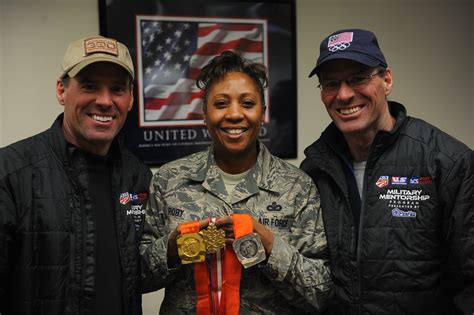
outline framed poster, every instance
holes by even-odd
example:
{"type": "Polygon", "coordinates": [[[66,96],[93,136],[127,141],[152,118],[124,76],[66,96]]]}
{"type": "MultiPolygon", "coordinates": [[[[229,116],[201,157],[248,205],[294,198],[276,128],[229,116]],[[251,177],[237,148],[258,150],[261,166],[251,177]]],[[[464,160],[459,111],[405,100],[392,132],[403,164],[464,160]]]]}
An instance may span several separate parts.
{"type": "Polygon", "coordinates": [[[215,56],[226,50],[236,50],[241,52],[245,58],[262,63],[268,68],[269,85],[265,95],[267,108],[264,124],[261,129],[260,138],[273,154],[282,158],[296,158],[297,142],[296,59],[295,0],[247,0],[241,1],[212,0],[99,0],[100,34],[114,38],[128,46],[134,62],[136,73],[134,91],[135,101],[121,134],[129,148],[146,163],[157,166],[167,162],[207,148],[212,143],[203,121],[202,92],[194,85],[201,68],[215,56]]]}

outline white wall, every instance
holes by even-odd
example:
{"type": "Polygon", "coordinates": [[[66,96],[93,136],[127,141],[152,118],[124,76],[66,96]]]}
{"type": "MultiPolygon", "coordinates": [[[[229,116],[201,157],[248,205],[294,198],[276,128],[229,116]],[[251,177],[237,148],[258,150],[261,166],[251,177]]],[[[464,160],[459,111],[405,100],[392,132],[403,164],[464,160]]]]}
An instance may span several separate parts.
{"type": "MultiPolygon", "coordinates": [[[[328,123],[329,119],[320,100],[315,79],[308,79],[307,75],[314,65],[320,42],[326,35],[338,29],[349,27],[368,28],[376,33],[387,60],[393,71],[395,86],[390,98],[404,103],[410,115],[425,119],[474,148],[473,127],[473,75],[474,71],[473,58],[474,2],[469,0],[297,0],[298,143],[298,158],[289,162],[298,165],[303,158],[303,149],[315,140],[328,123]]],[[[98,5],[96,0],[0,0],[0,146],[4,146],[48,128],[62,108],[57,104],[54,93],[55,81],[60,72],[60,63],[67,44],[74,39],[98,33],[98,5]]],[[[144,315],[157,313],[162,292],[144,295],[144,315]]]]}
{"type": "Polygon", "coordinates": [[[60,73],[60,64],[67,45],[71,40],[98,33],[98,6],[96,0],[0,0],[1,6],[0,33],[1,56],[0,63],[2,79],[0,87],[2,91],[0,102],[0,147],[46,129],[51,125],[54,119],[62,110],[55,99],[55,88],[56,80],[60,73]]]}

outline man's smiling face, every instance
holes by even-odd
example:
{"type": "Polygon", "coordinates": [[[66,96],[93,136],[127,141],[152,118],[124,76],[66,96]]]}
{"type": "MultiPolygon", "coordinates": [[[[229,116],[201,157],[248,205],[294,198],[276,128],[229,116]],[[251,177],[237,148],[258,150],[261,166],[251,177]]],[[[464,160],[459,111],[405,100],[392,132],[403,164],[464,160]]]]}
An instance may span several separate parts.
{"type": "Polygon", "coordinates": [[[84,150],[100,155],[106,155],[113,140],[120,130],[125,122],[127,115],[133,104],[133,92],[129,74],[119,66],[109,62],[97,62],[86,67],[74,77],[69,79],[66,84],[59,79],[57,83],[57,98],[64,107],[64,115],[63,128],[67,141],[84,150]]]}
{"type": "Polygon", "coordinates": [[[371,75],[377,73],[378,69],[368,67],[357,62],[343,59],[337,59],[326,62],[321,68],[321,81],[332,80],[339,80],[343,81],[337,91],[321,91],[321,98],[330,116],[338,128],[345,134],[375,134],[378,130],[385,129],[391,125],[387,99],[392,87],[392,78],[390,69],[387,69],[379,74],[373,75],[365,84],[354,87],[349,86],[345,80],[349,80],[355,76],[364,75],[371,75]]]}

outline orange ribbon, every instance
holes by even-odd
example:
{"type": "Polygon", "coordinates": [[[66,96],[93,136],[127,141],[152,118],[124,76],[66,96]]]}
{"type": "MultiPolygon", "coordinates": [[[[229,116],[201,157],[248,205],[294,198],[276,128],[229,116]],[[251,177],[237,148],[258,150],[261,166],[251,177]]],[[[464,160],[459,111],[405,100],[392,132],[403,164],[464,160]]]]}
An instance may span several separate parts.
{"type": "MultiPolygon", "coordinates": [[[[240,312],[240,286],[242,265],[231,248],[227,247],[225,253],[224,262],[223,291],[222,302],[220,306],[220,314],[233,315],[238,315],[240,312]]],[[[253,228],[252,217],[247,214],[233,214],[233,223],[234,237],[237,239],[253,232],[253,228]]]]}
{"type": "MultiPolygon", "coordinates": [[[[212,311],[211,302],[210,282],[209,273],[206,262],[196,263],[194,271],[195,286],[197,294],[197,302],[196,311],[198,315],[207,315],[211,314],[220,315],[238,315],[240,312],[240,286],[242,265],[237,258],[232,248],[226,247],[223,259],[223,272],[222,293],[221,302],[218,310],[212,311]]],[[[253,232],[253,225],[251,216],[247,214],[233,214],[233,226],[235,239],[239,238],[253,232]]],[[[181,233],[195,233],[199,232],[199,220],[181,225],[181,233]]]]}
{"type": "Polygon", "coordinates": [[[193,222],[188,222],[180,225],[180,228],[181,234],[194,233],[199,233],[200,229],[200,222],[198,221],[191,221],[193,222]]]}
{"type": "MultiPolygon", "coordinates": [[[[205,260],[204,262],[196,263],[194,265],[194,272],[195,286],[197,294],[197,305],[196,307],[198,315],[206,315],[211,314],[211,308],[209,290],[209,274],[205,260]]],[[[193,221],[186,223],[182,224],[180,228],[181,234],[194,233],[199,233],[200,229],[200,221],[193,221]]]]}
{"type": "Polygon", "coordinates": [[[234,233],[235,239],[238,239],[244,236],[253,232],[253,228],[252,217],[248,214],[233,214],[232,217],[233,217],[233,221],[234,233]]]}

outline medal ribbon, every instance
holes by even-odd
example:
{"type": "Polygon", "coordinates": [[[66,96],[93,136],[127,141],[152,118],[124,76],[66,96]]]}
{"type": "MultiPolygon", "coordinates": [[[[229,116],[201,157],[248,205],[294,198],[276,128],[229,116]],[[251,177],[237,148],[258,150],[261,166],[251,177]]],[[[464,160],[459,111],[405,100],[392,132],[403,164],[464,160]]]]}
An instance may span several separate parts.
{"type": "MultiPolygon", "coordinates": [[[[240,286],[242,266],[231,247],[226,247],[223,257],[223,263],[222,274],[223,272],[221,303],[219,303],[219,308],[212,312],[212,306],[210,284],[210,277],[206,262],[195,263],[194,275],[195,279],[195,286],[197,294],[197,302],[196,311],[198,315],[218,314],[221,315],[240,315],[240,286]]],[[[247,214],[233,214],[233,227],[235,240],[253,232],[253,225],[251,216],[247,214]]],[[[198,221],[184,224],[181,227],[181,233],[198,233],[200,226],[198,221]]]]}
{"type": "MultiPolygon", "coordinates": [[[[209,291],[209,274],[205,260],[204,262],[196,263],[194,265],[194,272],[195,286],[197,294],[197,303],[196,310],[198,315],[206,315],[211,314],[211,301],[209,291]]],[[[200,221],[192,221],[194,222],[185,223],[181,225],[181,234],[192,233],[198,233],[200,230],[200,221]]]]}
{"type": "MultiPolygon", "coordinates": [[[[211,282],[211,298],[213,307],[212,308],[215,313],[218,313],[219,309],[219,305],[221,300],[222,290],[222,264],[223,260],[222,251],[218,250],[215,254],[210,254],[210,262],[211,276],[210,274],[211,282]]],[[[215,224],[216,222],[216,218],[211,218],[210,221],[215,224]]]]}
{"type": "MultiPolygon", "coordinates": [[[[225,252],[224,261],[224,274],[223,287],[222,302],[220,306],[220,313],[228,315],[238,315],[240,312],[240,286],[242,265],[236,256],[232,248],[227,247],[225,252]]],[[[234,237],[236,239],[253,232],[253,225],[251,216],[247,214],[233,214],[233,223],[234,237]]]]}
{"type": "Polygon", "coordinates": [[[246,214],[233,214],[232,217],[233,217],[234,235],[235,239],[238,239],[244,236],[253,232],[253,227],[252,218],[250,215],[246,214]]]}

